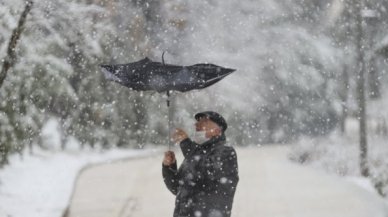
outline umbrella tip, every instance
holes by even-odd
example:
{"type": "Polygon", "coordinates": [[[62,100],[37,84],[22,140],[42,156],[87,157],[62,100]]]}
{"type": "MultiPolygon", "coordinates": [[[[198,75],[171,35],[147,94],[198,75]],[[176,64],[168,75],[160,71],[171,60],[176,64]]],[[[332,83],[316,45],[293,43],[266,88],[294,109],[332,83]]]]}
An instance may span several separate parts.
{"type": "Polygon", "coordinates": [[[98,66],[103,70],[108,70],[109,69],[109,65],[105,64],[102,64],[98,66]]]}
{"type": "Polygon", "coordinates": [[[226,69],[229,74],[235,71],[236,71],[236,69],[230,68],[226,68],[226,69]]]}

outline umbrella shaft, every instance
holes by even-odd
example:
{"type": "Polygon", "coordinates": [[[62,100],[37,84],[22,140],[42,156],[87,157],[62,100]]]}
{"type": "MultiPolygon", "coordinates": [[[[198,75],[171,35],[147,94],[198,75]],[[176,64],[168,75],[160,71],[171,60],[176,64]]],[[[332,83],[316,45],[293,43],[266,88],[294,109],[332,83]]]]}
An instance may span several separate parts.
{"type": "Polygon", "coordinates": [[[172,127],[172,111],[170,105],[170,91],[167,91],[167,99],[168,115],[168,139],[169,137],[168,146],[168,150],[171,150],[171,145],[172,141],[171,137],[172,127]]]}
{"type": "Polygon", "coordinates": [[[167,91],[167,105],[169,108],[170,104],[170,91],[167,91]]]}

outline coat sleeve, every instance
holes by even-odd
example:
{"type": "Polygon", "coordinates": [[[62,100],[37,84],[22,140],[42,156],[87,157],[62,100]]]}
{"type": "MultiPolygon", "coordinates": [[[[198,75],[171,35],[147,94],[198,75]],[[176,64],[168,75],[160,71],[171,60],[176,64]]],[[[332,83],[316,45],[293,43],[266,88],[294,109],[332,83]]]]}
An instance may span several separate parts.
{"type": "Polygon", "coordinates": [[[190,138],[187,138],[182,141],[181,140],[180,146],[183,154],[185,158],[187,158],[193,154],[198,147],[199,145],[191,140],[190,138]]]}
{"type": "Polygon", "coordinates": [[[164,182],[167,188],[175,195],[177,194],[178,188],[179,182],[178,184],[179,179],[176,161],[174,164],[170,166],[166,166],[162,164],[162,173],[164,182]]]}
{"type": "Polygon", "coordinates": [[[235,188],[239,180],[238,170],[237,155],[235,151],[232,147],[227,147],[223,149],[218,151],[213,155],[206,159],[206,168],[205,177],[208,181],[217,183],[225,188],[235,188]]]}

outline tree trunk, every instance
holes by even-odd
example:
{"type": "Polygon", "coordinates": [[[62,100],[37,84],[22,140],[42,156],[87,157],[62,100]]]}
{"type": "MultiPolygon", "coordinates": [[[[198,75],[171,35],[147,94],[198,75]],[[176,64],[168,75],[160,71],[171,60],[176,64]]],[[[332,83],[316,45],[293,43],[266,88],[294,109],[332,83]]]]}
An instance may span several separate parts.
{"type": "Polygon", "coordinates": [[[7,75],[8,70],[12,67],[13,67],[16,61],[16,54],[15,50],[18,42],[20,38],[22,32],[24,28],[24,26],[27,16],[30,11],[32,7],[33,3],[32,1],[26,1],[26,4],[24,10],[21,15],[19,19],[18,26],[13,30],[9,44],[8,43],[7,55],[4,61],[2,69],[0,73],[0,89],[7,75]]]}
{"type": "Polygon", "coordinates": [[[362,16],[363,2],[362,0],[359,2],[355,2],[357,10],[356,11],[357,15],[356,16],[357,22],[356,41],[358,70],[357,73],[357,93],[358,109],[359,129],[360,129],[359,133],[359,137],[360,157],[360,167],[361,175],[365,176],[365,177],[369,176],[369,169],[367,163],[367,156],[368,152],[367,143],[366,108],[365,85],[365,50],[364,52],[365,46],[363,32],[363,18],[362,16]]]}
{"type": "Polygon", "coordinates": [[[371,58],[369,62],[370,66],[368,75],[369,75],[368,83],[369,89],[369,96],[373,99],[377,99],[381,97],[381,93],[380,88],[381,84],[380,83],[378,69],[377,71],[375,64],[376,66],[375,58],[371,58]]]}
{"type": "Polygon", "coordinates": [[[137,142],[139,147],[144,147],[148,132],[148,124],[147,126],[148,120],[147,107],[142,97],[144,96],[143,93],[136,93],[138,94],[134,100],[133,103],[133,111],[135,115],[135,123],[132,124],[132,131],[135,132],[137,142]]]}
{"type": "Polygon", "coordinates": [[[345,125],[346,119],[348,115],[348,108],[347,104],[349,85],[349,78],[348,69],[347,65],[344,65],[344,66],[341,78],[341,82],[339,82],[343,85],[341,86],[339,95],[340,97],[342,109],[342,112],[340,120],[340,127],[342,134],[344,134],[346,130],[345,125]]]}
{"type": "Polygon", "coordinates": [[[1,144],[0,145],[0,168],[1,168],[5,165],[9,163],[8,156],[10,150],[10,146],[8,144],[4,143],[3,143],[1,144]]]}
{"type": "MultiPolygon", "coordinates": [[[[19,19],[17,27],[13,30],[10,41],[9,42],[7,51],[7,55],[4,60],[2,68],[0,72],[0,90],[2,86],[7,75],[9,69],[13,67],[16,61],[16,54],[15,50],[18,42],[23,31],[27,16],[30,11],[32,7],[33,3],[31,0],[27,0],[26,3],[25,7],[19,19]]],[[[10,144],[2,143],[0,143],[0,167],[1,167],[6,164],[8,164],[8,155],[11,149],[10,144]]]]}

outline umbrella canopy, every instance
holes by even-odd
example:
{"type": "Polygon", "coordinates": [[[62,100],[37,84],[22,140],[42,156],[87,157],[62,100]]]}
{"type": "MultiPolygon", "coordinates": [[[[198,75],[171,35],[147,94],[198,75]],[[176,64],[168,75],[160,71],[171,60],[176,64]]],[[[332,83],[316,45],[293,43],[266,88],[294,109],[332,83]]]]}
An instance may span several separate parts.
{"type": "MultiPolygon", "coordinates": [[[[167,100],[167,105],[169,109],[168,118],[169,131],[171,131],[172,126],[171,115],[172,111],[170,108],[170,91],[177,91],[184,92],[196,89],[202,89],[214,84],[233,72],[236,70],[222,67],[212,64],[197,64],[189,66],[181,66],[161,63],[152,61],[148,58],[145,58],[141,60],[133,63],[112,65],[101,65],[101,67],[106,79],[116,82],[133,90],[142,91],[149,91],[166,92],[168,97],[167,100]]],[[[170,135],[169,150],[171,146],[171,135],[170,135]]]]}
{"type": "Polygon", "coordinates": [[[159,92],[164,92],[172,90],[183,92],[189,91],[195,89],[200,89],[205,88],[219,81],[234,71],[235,69],[225,68],[212,64],[197,64],[189,66],[180,66],[151,61],[148,57],[141,60],[133,63],[113,65],[101,65],[102,70],[104,73],[106,78],[134,90],[143,91],[151,90],[159,92]]]}

